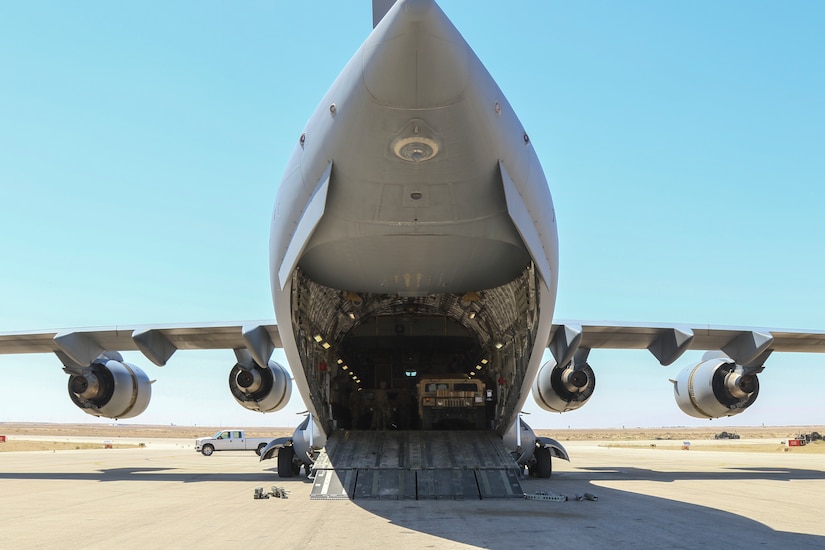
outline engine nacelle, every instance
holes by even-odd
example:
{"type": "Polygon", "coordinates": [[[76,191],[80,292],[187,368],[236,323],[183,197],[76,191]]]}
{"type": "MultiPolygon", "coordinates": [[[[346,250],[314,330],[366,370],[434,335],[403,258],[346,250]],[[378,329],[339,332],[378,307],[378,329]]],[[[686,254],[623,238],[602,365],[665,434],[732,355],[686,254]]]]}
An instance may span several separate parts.
{"type": "Polygon", "coordinates": [[[743,368],[727,357],[717,357],[701,361],[695,366],[684,369],[673,382],[676,401],[681,410],[691,416],[698,418],[717,418],[739,414],[749,407],[756,400],[759,390],[759,383],[755,373],[745,374],[743,368]]]}
{"type": "Polygon", "coordinates": [[[238,403],[247,409],[260,412],[273,412],[282,409],[288,402],[291,395],[292,387],[291,379],[287,370],[275,361],[270,360],[267,368],[262,368],[256,365],[249,369],[243,367],[239,364],[235,365],[230,373],[229,380],[230,391],[238,403]]]}
{"type": "Polygon", "coordinates": [[[116,419],[131,418],[139,415],[147,408],[151,398],[151,382],[143,371],[135,365],[123,361],[119,353],[107,352],[80,374],[71,374],[68,383],[69,395],[76,406],[92,416],[116,419]]]}
{"type": "Polygon", "coordinates": [[[557,367],[555,361],[551,360],[542,365],[534,381],[532,392],[534,399],[539,406],[548,411],[560,413],[577,409],[584,405],[592,395],[595,388],[595,374],[587,363],[574,370],[572,366],[564,367],[557,367]]]}

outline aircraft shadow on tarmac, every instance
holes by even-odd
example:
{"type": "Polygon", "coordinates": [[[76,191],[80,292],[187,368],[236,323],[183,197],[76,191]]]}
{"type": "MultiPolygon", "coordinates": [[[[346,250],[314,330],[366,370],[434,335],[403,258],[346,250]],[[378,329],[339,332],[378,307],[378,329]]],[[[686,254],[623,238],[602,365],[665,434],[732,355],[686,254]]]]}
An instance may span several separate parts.
{"type": "Polygon", "coordinates": [[[766,469],[753,470],[739,469],[719,473],[691,472],[658,472],[642,469],[598,469],[569,476],[555,475],[549,480],[525,479],[521,485],[527,494],[542,491],[567,495],[572,499],[566,502],[554,502],[507,499],[476,501],[398,501],[391,504],[385,501],[354,501],[358,506],[396,525],[463,544],[503,550],[538,548],[606,548],[750,548],[767,545],[789,548],[825,548],[825,537],[777,530],[736,512],[738,495],[726,489],[716,488],[720,509],[683,502],[675,491],[672,498],[663,498],[595,485],[601,480],[631,480],[671,482],[685,480],[729,480],[746,482],[750,480],[822,480],[825,476],[823,471],[766,469]],[[573,501],[573,495],[586,492],[597,495],[598,501],[573,501]]]}
{"type": "Polygon", "coordinates": [[[24,480],[79,481],[98,481],[102,482],[121,481],[151,481],[192,483],[201,482],[245,482],[270,483],[274,480],[271,472],[264,471],[257,473],[239,473],[217,472],[195,473],[179,471],[175,468],[127,468],[102,469],[96,472],[0,472],[0,479],[24,480]]]}
{"type": "Polygon", "coordinates": [[[629,467],[616,468],[582,467],[575,473],[562,473],[563,477],[577,477],[600,481],[613,480],[637,480],[670,483],[678,481],[713,481],[730,480],[734,481],[755,480],[782,481],[807,480],[825,480],[825,471],[784,468],[764,468],[730,467],[721,471],[709,472],[705,471],[701,472],[681,471],[671,472],[629,467]]]}
{"type": "MultiPolygon", "coordinates": [[[[769,468],[733,468],[718,472],[663,472],[638,468],[583,468],[572,472],[559,472],[549,479],[524,479],[522,486],[527,494],[543,491],[572,495],[587,492],[598,495],[598,501],[545,502],[515,499],[465,500],[354,500],[354,504],[398,527],[427,534],[455,543],[498,549],[546,548],[550,544],[557,548],[603,547],[620,548],[660,547],[677,548],[743,548],[769,544],[793,548],[825,548],[825,537],[780,531],[737,513],[737,496],[726,489],[718,495],[722,510],[680,501],[677,492],[670,498],[662,498],[596,485],[600,481],[631,480],[670,483],[683,480],[736,481],[768,480],[781,481],[825,479],[825,472],[816,470],[769,468]]],[[[183,472],[173,468],[127,468],[100,469],[96,472],[0,472],[0,479],[26,480],[123,481],[162,481],[192,483],[210,482],[277,483],[287,488],[309,482],[305,477],[281,479],[270,469],[255,473],[183,472]]]]}
{"type": "MultiPolygon", "coordinates": [[[[733,467],[717,472],[693,472],[689,471],[665,472],[633,467],[613,468],[581,467],[575,472],[555,473],[549,482],[564,480],[596,481],[617,480],[636,480],[666,482],[693,480],[730,480],[734,481],[757,480],[785,481],[802,480],[825,480],[825,471],[785,468],[741,468],[733,467]]],[[[275,481],[285,483],[296,482],[307,483],[305,477],[284,479],[278,478],[275,467],[254,473],[206,472],[195,473],[179,471],[175,468],[126,467],[122,468],[101,469],[96,472],[0,472],[0,479],[67,480],[110,481],[168,481],[192,483],[199,482],[230,481],[240,482],[249,481],[268,483],[275,481]]]]}

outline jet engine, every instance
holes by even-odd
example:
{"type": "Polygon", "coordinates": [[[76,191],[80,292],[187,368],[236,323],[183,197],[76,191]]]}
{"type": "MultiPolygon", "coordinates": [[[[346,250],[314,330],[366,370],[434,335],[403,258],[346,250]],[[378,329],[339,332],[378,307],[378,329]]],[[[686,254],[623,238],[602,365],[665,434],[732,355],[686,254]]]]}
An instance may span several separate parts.
{"type": "Polygon", "coordinates": [[[675,399],[681,410],[693,417],[710,419],[739,414],[752,405],[758,396],[759,384],[756,373],[746,373],[744,368],[738,365],[728,357],[716,357],[703,360],[695,366],[684,369],[673,382],[675,399]]]}
{"type": "Polygon", "coordinates": [[[288,402],[291,395],[292,387],[291,379],[287,370],[275,361],[269,360],[267,368],[262,368],[257,365],[247,367],[237,363],[230,372],[229,381],[230,391],[238,403],[247,409],[260,412],[273,412],[282,409],[288,402]]]}
{"type": "Polygon", "coordinates": [[[572,365],[565,367],[557,367],[555,361],[551,360],[542,365],[533,384],[532,393],[537,404],[545,410],[552,412],[565,412],[577,409],[584,405],[592,395],[595,388],[595,375],[591,367],[586,362],[574,369],[572,365]]]}
{"type": "Polygon", "coordinates": [[[151,399],[151,382],[143,371],[135,365],[124,362],[121,355],[116,352],[104,352],[91,366],[71,375],[68,382],[69,395],[76,406],[93,416],[117,419],[135,417],[145,411],[151,399]]]}

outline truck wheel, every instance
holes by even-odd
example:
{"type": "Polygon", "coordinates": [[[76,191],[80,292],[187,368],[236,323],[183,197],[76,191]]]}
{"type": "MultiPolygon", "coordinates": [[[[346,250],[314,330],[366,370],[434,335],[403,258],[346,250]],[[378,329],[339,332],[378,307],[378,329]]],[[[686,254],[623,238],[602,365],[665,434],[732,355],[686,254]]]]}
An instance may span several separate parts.
{"type": "Polygon", "coordinates": [[[206,444],[202,447],[202,451],[201,451],[204,456],[211,456],[214,451],[214,446],[210,444],[206,444]]]}
{"type": "Polygon", "coordinates": [[[293,459],[295,454],[293,446],[287,446],[280,448],[278,452],[277,463],[278,474],[280,478],[289,478],[294,476],[293,459]]]}
{"type": "Polygon", "coordinates": [[[262,443],[260,444],[259,444],[255,452],[260,457],[263,450],[266,446],[268,444],[262,443]]]}
{"type": "Polygon", "coordinates": [[[534,468],[535,474],[538,478],[549,478],[552,473],[552,466],[550,450],[544,447],[537,447],[534,452],[534,456],[536,460],[536,463],[534,468]]]}

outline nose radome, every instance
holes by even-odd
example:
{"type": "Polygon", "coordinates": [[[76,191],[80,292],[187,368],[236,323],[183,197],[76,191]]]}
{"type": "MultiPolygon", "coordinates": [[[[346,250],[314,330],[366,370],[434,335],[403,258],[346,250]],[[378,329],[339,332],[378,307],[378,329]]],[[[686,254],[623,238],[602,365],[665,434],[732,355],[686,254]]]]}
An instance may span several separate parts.
{"type": "Polygon", "coordinates": [[[457,101],[467,85],[469,70],[469,49],[464,39],[437,5],[431,0],[406,0],[393,7],[373,33],[365,47],[363,61],[363,73],[365,86],[377,102],[393,107],[419,109],[443,107],[457,101]]]}

